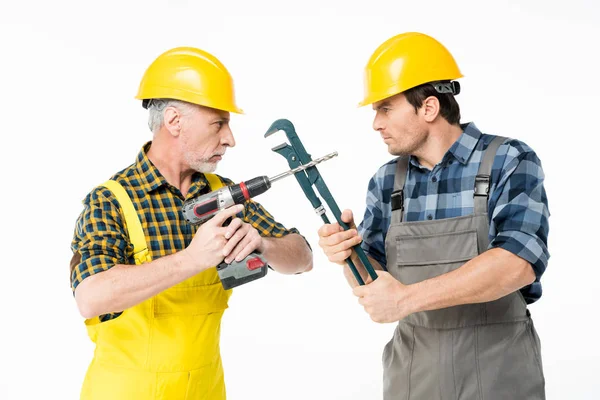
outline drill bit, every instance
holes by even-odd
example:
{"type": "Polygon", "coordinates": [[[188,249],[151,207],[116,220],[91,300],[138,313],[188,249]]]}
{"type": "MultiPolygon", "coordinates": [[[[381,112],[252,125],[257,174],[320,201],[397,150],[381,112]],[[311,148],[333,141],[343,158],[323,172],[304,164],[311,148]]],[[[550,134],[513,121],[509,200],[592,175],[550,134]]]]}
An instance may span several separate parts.
{"type": "Polygon", "coordinates": [[[306,164],[280,174],[268,179],[271,183],[288,176],[304,170],[322,162],[330,159],[338,155],[337,151],[331,153],[324,156],[314,160],[306,164]]]}

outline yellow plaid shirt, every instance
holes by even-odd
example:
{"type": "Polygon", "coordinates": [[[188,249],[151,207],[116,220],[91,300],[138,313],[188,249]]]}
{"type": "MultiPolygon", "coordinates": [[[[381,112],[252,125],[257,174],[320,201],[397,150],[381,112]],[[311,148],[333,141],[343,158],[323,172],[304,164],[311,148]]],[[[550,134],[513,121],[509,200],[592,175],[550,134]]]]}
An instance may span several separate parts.
{"type": "MultiPolygon", "coordinates": [[[[209,185],[204,175],[200,173],[193,174],[191,187],[184,198],[178,189],[169,184],[146,156],[152,142],[147,142],[139,153],[135,163],[111,177],[123,186],[132,200],[145,232],[147,243],[153,259],[174,253],[186,248],[191,241],[198,227],[187,223],[182,214],[182,206],[185,200],[209,192],[209,185]]],[[[109,190],[103,187],[97,187],[86,196],[83,202],[84,208],[77,220],[71,247],[74,254],[81,256],[78,264],[73,266],[71,273],[71,286],[73,291],[88,276],[105,271],[117,264],[134,264],[133,247],[128,238],[118,202],[109,190]]],[[[245,203],[241,218],[258,230],[261,236],[270,237],[281,237],[290,233],[299,233],[295,228],[287,229],[279,223],[257,202],[250,200],[245,203]]],[[[103,321],[117,317],[120,313],[102,315],[99,320],[103,321]]],[[[225,185],[232,185],[232,181],[219,176],[225,185]]]]}

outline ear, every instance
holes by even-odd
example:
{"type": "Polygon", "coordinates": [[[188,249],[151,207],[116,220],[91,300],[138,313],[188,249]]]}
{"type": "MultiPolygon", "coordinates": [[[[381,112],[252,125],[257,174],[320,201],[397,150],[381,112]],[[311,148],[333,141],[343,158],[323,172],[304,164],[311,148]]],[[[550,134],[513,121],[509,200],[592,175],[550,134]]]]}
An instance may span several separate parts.
{"type": "Polygon", "coordinates": [[[179,110],[174,107],[167,107],[164,111],[163,118],[165,127],[169,132],[172,136],[177,137],[181,134],[181,114],[179,110]]]}
{"type": "Polygon", "coordinates": [[[438,116],[440,111],[440,107],[439,100],[434,96],[430,96],[424,100],[421,109],[425,121],[430,123],[434,121],[438,116]]]}

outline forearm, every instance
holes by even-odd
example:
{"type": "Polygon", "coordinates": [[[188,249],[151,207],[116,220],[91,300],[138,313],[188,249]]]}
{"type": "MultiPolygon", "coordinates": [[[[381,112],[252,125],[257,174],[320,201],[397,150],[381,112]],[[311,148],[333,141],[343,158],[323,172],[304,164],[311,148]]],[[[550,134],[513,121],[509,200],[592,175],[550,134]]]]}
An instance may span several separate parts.
{"type": "Polygon", "coordinates": [[[75,290],[76,301],[81,314],[84,318],[88,318],[109,313],[120,312],[135,305],[192,276],[198,271],[192,265],[184,251],[180,251],[171,255],[159,258],[151,262],[140,265],[128,265],[118,264],[106,271],[90,276],[82,281],[75,290]]]}
{"type": "MultiPolygon", "coordinates": [[[[354,250],[350,258],[355,266],[358,272],[365,283],[371,282],[372,280],[367,271],[360,260],[357,253],[354,250]]],[[[359,285],[353,273],[346,262],[343,268],[345,277],[347,281],[351,288],[353,288],[359,285]]],[[[383,270],[380,264],[376,260],[369,256],[366,256],[375,270],[383,270]]]]}
{"type": "Polygon", "coordinates": [[[476,257],[454,271],[409,286],[411,293],[411,312],[433,310],[458,305],[493,301],[511,293],[535,281],[535,275],[530,264],[521,258],[501,248],[496,248],[487,251],[476,257]]]}
{"type": "Polygon", "coordinates": [[[277,271],[284,274],[293,274],[310,271],[313,264],[313,255],[305,240],[300,235],[292,233],[279,238],[267,237],[262,237],[262,247],[260,250],[272,268],[277,271]]]}

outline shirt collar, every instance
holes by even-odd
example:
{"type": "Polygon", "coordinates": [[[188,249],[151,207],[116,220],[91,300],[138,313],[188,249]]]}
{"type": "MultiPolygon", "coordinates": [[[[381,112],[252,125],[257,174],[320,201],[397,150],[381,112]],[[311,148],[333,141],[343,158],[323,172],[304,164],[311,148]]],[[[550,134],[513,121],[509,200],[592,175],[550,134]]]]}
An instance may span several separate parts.
{"type": "Polygon", "coordinates": [[[465,164],[467,163],[477,144],[482,134],[473,122],[466,124],[460,124],[464,131],[457,140],[450,148],[447,153],[453,155],[460,163],[465,164]]]}
{"type": "MultiPolygon", "coordinates": [[[[445,162],[452,156],[463,165],[467,164],[467,163],[477,144],[482,134],[473,122],[465,124],[460,124],[463,131],[462,133],[449,149],[444,156],[441,163],[445,162]]],[[[415,157],[411,154],[410,159],[410,164],[419,168],[423,168],[415,157]]]]}
{"type": "MultiPolygon", "coordinates": [[[[167,181],[157,168],[148,157],[148,151],[151,147],[152,141],[148,141],[141,149],[136,159],[136,166],[140,179],[140,188],[147,193],[149,193],[164,185],[169,187],[174,191],[179,192],[176,188],[169,184],[167,181]]],[[[192,177],[192,182],[187,197],[192,196],[201,191],[204,187],[208,185],[208,182],[202,173],[194,173],[192,177]]]]}

